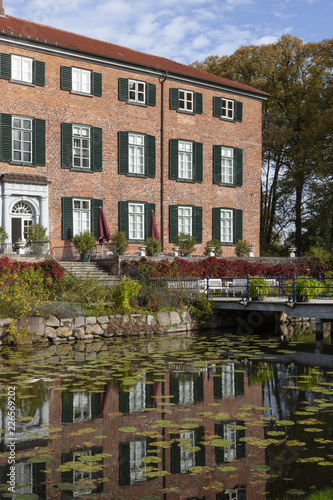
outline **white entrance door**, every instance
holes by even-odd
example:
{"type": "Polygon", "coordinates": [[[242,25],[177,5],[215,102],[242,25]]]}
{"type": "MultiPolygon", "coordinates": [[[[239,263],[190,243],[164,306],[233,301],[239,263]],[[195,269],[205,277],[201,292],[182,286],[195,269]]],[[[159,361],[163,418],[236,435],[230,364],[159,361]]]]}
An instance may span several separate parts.
{"type": "Polygon", "coordinates": [[[33,211],[30,205],[25,202],[21,201],[13,205],[11,216],[12,214],[12,243],[16,243],[20,239],[27,239],[27,231],[29,227],[33,224],[33,211]]]}

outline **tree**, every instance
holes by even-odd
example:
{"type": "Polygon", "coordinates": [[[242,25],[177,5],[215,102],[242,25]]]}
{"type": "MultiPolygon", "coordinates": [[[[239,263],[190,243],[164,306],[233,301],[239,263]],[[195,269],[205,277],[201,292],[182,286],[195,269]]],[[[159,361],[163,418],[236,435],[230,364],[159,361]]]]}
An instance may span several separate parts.
{"type": "Polygon", "coordinates": [[[332,178],[332,133],[333,129],[332,110],[333,95],[332,90],[333,40],[324,40],[319,43],[303,43],[299,38],[286,35],[280,38],[275,44],[241,47],[232,56],[210,56],[202,63],[193,63],[195,67],[248,85],[267,92],[271,95],[263,107],[263,162],[261,228],[261,242],[263,250],[267,251],[280,237],[284,230],[292,225],[295,229],[295,242],[300,256],[302,252],[303,225],[309,216],[310,202],[313,197],[315,185],[320,180],[332,178]]]}

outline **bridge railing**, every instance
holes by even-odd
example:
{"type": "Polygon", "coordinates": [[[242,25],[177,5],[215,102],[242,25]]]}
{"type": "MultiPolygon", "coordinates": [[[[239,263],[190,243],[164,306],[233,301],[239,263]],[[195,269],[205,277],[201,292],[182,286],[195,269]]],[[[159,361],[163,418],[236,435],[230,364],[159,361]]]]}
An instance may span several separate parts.
{"type": "Polygon", "coordinates": [[[267,297],[286,298],[288,302],[305,302],[314,299],[333,299],[333,277],[284,277],[280,276],[276,278],[257,278],[248,276],[244,278],[225,277],[217,279],[211,279],[208,277],[198,282],[199,291],[206,293],[209,298],[213,296],[230,297],[240,298],[246,300],[262,300],[267,297]]]}

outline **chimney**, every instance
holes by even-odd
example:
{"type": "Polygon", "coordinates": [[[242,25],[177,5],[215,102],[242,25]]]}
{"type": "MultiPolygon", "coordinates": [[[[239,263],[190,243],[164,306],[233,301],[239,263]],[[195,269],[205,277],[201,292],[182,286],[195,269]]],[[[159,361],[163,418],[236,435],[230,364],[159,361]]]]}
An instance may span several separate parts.
{"type": "Polygon", "coordinates": [[[5,13],[4,9],[3,8],[2,1],[4,0],[0,0],[0,15],[4,15],[5,13]]]}

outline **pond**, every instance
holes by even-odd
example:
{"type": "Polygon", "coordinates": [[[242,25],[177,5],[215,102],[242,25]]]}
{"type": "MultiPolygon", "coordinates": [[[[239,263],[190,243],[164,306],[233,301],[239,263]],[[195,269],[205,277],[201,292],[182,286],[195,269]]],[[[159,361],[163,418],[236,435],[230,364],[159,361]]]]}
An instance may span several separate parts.
{"type": "Polygon", "coordinates": [[[319,346],[312,342],[304,343],[301,336],[285,342],[264,335],[238,336],[229,330],[185,336],[160,336],[129,338],[112,338],[109,342],[77,343],[15,349],[2,347],[0,354],[1,407],[0,411],[1,443],[0,468],[1,498],[66,500],[71,499],[155,499],[246,500],[300,498],[315,490],[332,485],[333,449],[333,352],[330,345],[319,346]]]}

